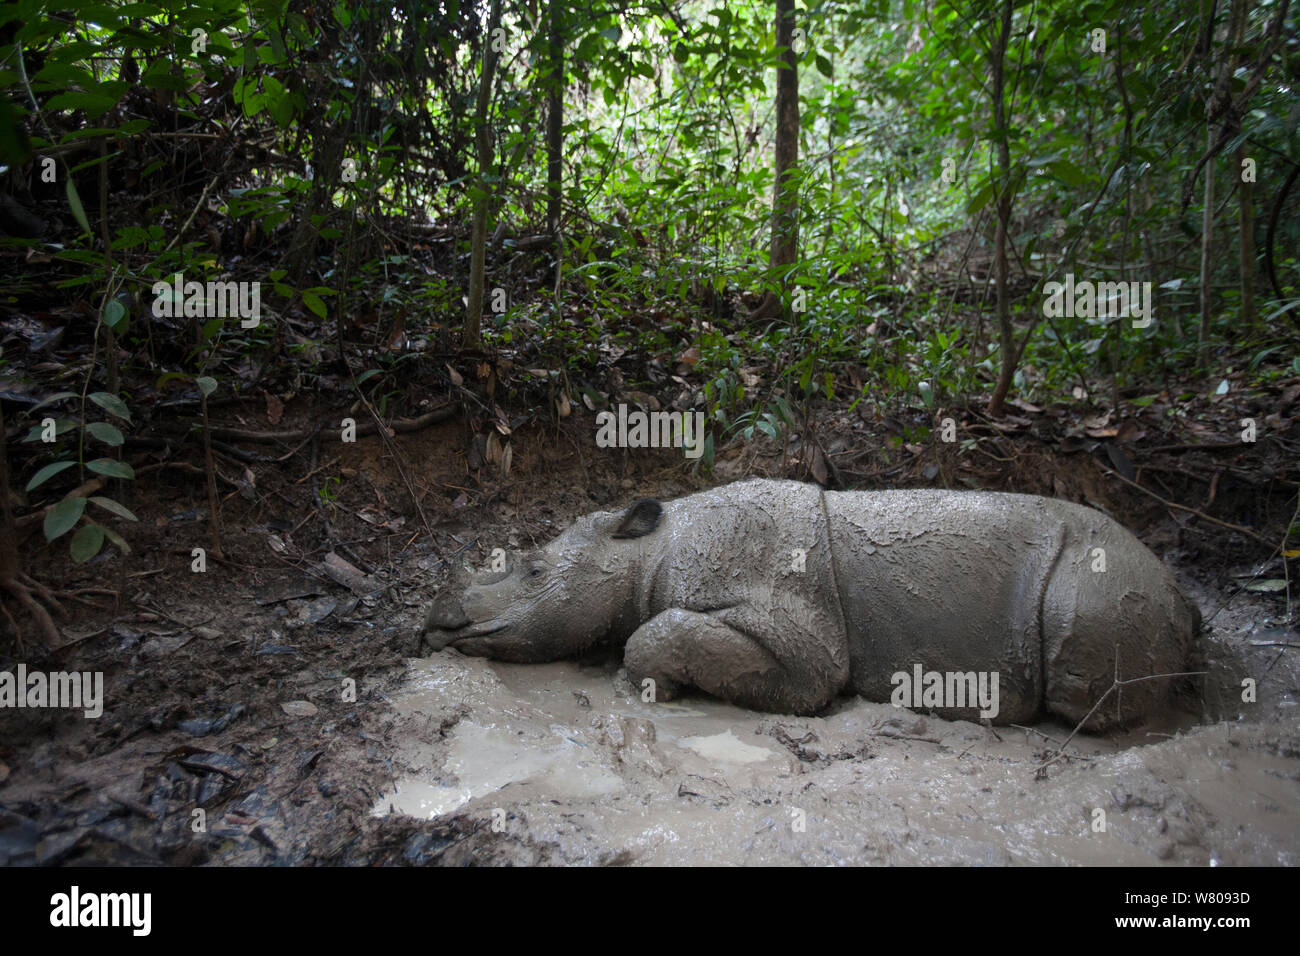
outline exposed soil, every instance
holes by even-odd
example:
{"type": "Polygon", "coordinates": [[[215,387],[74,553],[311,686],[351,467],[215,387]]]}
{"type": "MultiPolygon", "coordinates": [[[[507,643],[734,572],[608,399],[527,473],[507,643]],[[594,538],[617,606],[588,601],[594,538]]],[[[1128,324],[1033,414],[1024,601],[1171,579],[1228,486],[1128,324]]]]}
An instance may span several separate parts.
{"type": "MultiPolygon", "coordinates": [[[[1163,555],[1210,622],[1202,650],[1210,675],[1180,698],[1186,710],[1117,738],[1075,737],[1064,758],[1038,769],[1072,729],[1048,723],[1026,729],[981,727],[845,697],[815,719],[758,714],[702,696],[644,705],[626,682],[616,652],[542,666],[509,665],[447,653],[414,659],[421,613],[453,561],[480,562],[491,549],[540,545],[578,514],[648,495],[672,497],[701,487],[673,452],[592,452],[589,424],[569,421],[561,434],[535,426],[515,432],[509,478],[466,476],[466,425],[456,420],[398,439],[410,485],[377,438],[321,447],[315,482],[334,499],[317,507],[302,472],[260,465],[223,488],[224,559],[194,574],[190,550],[209,545],[204,489],[191,473],[162,469],[137,484],[131,555],[107,552],[84,567],[70,565],[62,548],[27,549],[30,573],[67,591],[95,587],[118,590],[121,608],[80,606],[63,647],[45,656],[31,644],[0,658],[0,669],[99,670],[105,674],[105,713],[97,721],[59,710],[0,710],[0,864],[769,863],[1293,864],[1300,861],[1300,681],[1293,632],[1281,628],[1283,597],[1238,591],[1232,573],[1267,555],[1237,534],[1180,517],[1107,479],[1089,455],[1027,456],[1000,486],[1048,493],[1106,507],[1163,555]],[[356,593],[320,574],[328,519],[335,552],[368,576],[356,593]],[[1242,703],[1242,677],[1257,679],[1258,702],[1242,703]],[[412,490],[434,529],[422,528],[412,490]]],[[[790,473],[779,449],[766,441],[723,456],[712,480],[790,473]]]]}

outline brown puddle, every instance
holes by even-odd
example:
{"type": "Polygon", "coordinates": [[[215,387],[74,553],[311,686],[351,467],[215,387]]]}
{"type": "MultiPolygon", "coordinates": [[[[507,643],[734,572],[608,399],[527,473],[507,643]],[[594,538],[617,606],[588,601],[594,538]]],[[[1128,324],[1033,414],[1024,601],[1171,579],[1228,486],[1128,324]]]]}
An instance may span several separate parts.
{"type": "Polygon", "coordinates": [[[402,749],[394,760],[395,782],[373,806],[376,815],[394,812],[429,819],[448,814],[468,816],[518,839],[546,847],[557,863],[784,864],[1292,865],[1300,862],[1300,735],[1294,707],[1283,701],[1266,720],[1150,730],[1119,739],[1075,738],[1072,759],[1054,764],[1042,780],[1034,772],[1052,747],[1038,732],[1063,740],[1070,728],[1045,723],[1028,730],[943,720],[853,698],[844,699],[825,717],[800,718],[754,713],[702,695],[662,704],[644,704],[612,669],[573,664],[514,665],[446,653],[409,661],[409,684],[393,702],[402,722],[402,749]]]}

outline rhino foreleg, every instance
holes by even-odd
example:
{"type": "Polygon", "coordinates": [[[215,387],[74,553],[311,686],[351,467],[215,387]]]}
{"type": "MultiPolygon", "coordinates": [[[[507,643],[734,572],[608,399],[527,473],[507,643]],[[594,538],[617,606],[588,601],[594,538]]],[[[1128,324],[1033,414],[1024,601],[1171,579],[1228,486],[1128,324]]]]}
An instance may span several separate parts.
{"type": "Polygon", "coordinates": [[[764,642],[709,614],[674,608],[662,612],[638,628],[628,640],[624,651],[628,679],[639,692],[646,689],[645,679],[654,680],[655,700],[670,700],[688,685],[750,709],[797,714],[811,714],[827,704],[840,689],[832,679],[809,681],[806,667],[799,667],[799,674],[764,642]]]}

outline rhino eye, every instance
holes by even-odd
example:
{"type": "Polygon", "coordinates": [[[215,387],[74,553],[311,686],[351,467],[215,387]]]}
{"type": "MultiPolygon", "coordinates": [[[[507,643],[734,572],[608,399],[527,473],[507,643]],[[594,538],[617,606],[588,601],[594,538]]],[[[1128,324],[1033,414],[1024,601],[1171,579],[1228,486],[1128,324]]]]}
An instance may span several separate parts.
{"type": "Polygon", "coordinates": [[[533,567],[529,572],[529,577],[534,578],[540,577],[543,573],[541,568],[537,567],[533,567]]]}

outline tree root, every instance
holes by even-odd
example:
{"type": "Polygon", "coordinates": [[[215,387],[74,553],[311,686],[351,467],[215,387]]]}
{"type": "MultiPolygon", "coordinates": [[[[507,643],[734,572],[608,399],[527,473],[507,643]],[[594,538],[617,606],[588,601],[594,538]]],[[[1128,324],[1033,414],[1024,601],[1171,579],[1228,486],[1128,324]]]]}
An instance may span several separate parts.
{"type": "MultiPolygon", "coordinates": [[[[47,587],[19,570],[18,572],[0,579],[0,588],[12,595],[28,612],[36,622],[48,648],[58,648],[62,643],[62,635],[42,600],[54,608],[61,618],[67,618],[67,611],[47,587]]],[[[6,610],[5,615],[11,623],[19,650],[24,650],[20,631],[12,616],[6,610]]]]}

